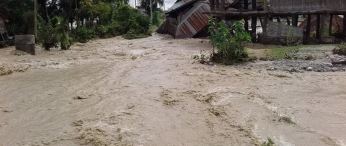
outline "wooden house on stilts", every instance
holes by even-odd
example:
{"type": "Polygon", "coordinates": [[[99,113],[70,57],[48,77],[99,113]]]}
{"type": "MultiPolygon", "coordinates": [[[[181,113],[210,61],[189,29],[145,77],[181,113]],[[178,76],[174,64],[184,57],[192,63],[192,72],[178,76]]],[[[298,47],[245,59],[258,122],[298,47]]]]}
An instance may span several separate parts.
{"type": "Polygon", "coordinates": [[[215,17],[219,20],[223,20],[232,23],[232,21],[243,21],[245,29],[251,34],[253,42],[274,43],[307,43],[311,42],[324,43],[339,41],[346,38],[346,0],[179,0],[166,14],[166,22],[160,28],[158,32],[170,34],[177,38],[185,38],[196,37],[205,32],[209,17],[215,17]]]}
{"type": "Polygon", "coordinates": [[[227,7],[225,4],[227,0],[210,0],[210,4],[211,10],[209,14],[220,19],[227,20],[243,19],[245,23],[245,28],[251,32],[253,41],[271,42],[275,41],[276,42],[288,43],[291,41],[295,42],[300,40],[306,43],[314,41],[320,43],[327,42],[333,42],[346,37],[346,0],[239,0],[235,9],[227,7]],[[334,30],[340,23],[340,19],[342,19],[342,29],[334,30]],[[260,35],[256,35],[258,27],[263,31],[260,35]],[[297,27],[303,22],[306,24],[301,27],[297,27]],[[256,23],[260,21],[260,26],[256,23]],[[313,31],[311,26],[315,26],[313,31]],[[250,20],[252,24],[248,24],[250,20]],[[248,27],[251,26],[251,31],[248,27]],[[311,20],[315,17],[314,21],[311,20]]]}

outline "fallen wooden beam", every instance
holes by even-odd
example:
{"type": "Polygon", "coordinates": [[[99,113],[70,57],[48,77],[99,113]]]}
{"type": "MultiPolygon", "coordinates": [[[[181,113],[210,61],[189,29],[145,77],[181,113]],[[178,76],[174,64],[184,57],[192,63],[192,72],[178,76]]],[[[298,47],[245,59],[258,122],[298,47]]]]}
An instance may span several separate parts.
{"type": "Polygon", "coordinates": [[[317,14],[327,14],[340,15],[344,15],[346,12],[346,10],[324,10],[306,11],[300,11],[302,12],[296,11],[289,11],[285,12],[281,11],[256,11],[250,10],[252,11],[242,11],[228,10],[222,11],[212,10],[214,11],[206,12],[206,13],[213,16],[224,16],[228,17],[237,16],[245,17],[258,16],[264,16],[268,15],[273,16],[287,16],[298,15],[317,14]]]}

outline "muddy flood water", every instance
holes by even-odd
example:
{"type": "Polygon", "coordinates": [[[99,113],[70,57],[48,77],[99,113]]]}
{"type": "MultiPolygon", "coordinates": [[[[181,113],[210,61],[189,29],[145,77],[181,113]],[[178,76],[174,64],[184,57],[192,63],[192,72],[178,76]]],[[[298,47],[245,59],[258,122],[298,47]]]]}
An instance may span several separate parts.
{"type": "MultiPolygon", "coordinates": [[[[154,35],[148,38],[132,40],[126,40],[119,37],[92,41],[85,44],[75,44],[69,51],[61,51],[41,52],[38,56],[22,55],[13,55],[14,48],[10,47],[0,50],[0,146],[76,146],[80,145],[95,146],[247,146],[260,145],[269,138],[278,146],[346,146],[346,72],[289,72],[245,65],[228,66],[218,65],[204,65],[196,62],[192,56],[201,52],[212,48],[207,40],[195,39],[175,40],[167,36],[154,35]]],[[[255,66],[266,61],[260,61],[249,65],[255,66]]]]}

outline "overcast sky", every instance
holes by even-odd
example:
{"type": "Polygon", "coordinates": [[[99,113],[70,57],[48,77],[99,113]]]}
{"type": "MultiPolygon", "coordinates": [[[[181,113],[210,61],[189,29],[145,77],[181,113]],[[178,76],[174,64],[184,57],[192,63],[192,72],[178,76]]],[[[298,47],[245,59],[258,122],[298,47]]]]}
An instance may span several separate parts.
{"type": "MultiPolygon", "coordinates": [[[[165,10],[169,9],[175,2],[177,0],[164,0],[165,4],[165,10]]],[[[131,0],[130,1],[130,5],[134,7],[135,5],[135,0],[131,0]]],[[[139,1],[141,0],[136,0],[137,1],[137,5],[139,5],[139,1]]]]}

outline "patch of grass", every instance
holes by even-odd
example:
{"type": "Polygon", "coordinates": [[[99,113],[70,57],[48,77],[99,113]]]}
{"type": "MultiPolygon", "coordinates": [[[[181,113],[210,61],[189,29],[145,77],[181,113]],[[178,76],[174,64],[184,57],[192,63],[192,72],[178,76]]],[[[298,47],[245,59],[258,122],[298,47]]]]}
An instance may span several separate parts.
{"type": "Polygon", "coordinates": [[[291,59],[297,59],[297,55],[296,55],[299,51],[299,47],[297,46],[293,46],[291,47],[286,47],[274,48],[266,50],[265,57],[266,55],[267,60],[274,60],[291,59]]]}
{"type": "Polygon", "coordinates": [[[263,146],[275,146],[275,144],[271,138],[268,138],[267,141],[264,142],[260,145],[263,146]]]}
{"type": "Polygon", "coordinates": [[[343,44],[338,45],[338,47],[333,50],[334,55],[335,54],[342,55],[346,55],[346,43],[341,43],[343,44]]]}

